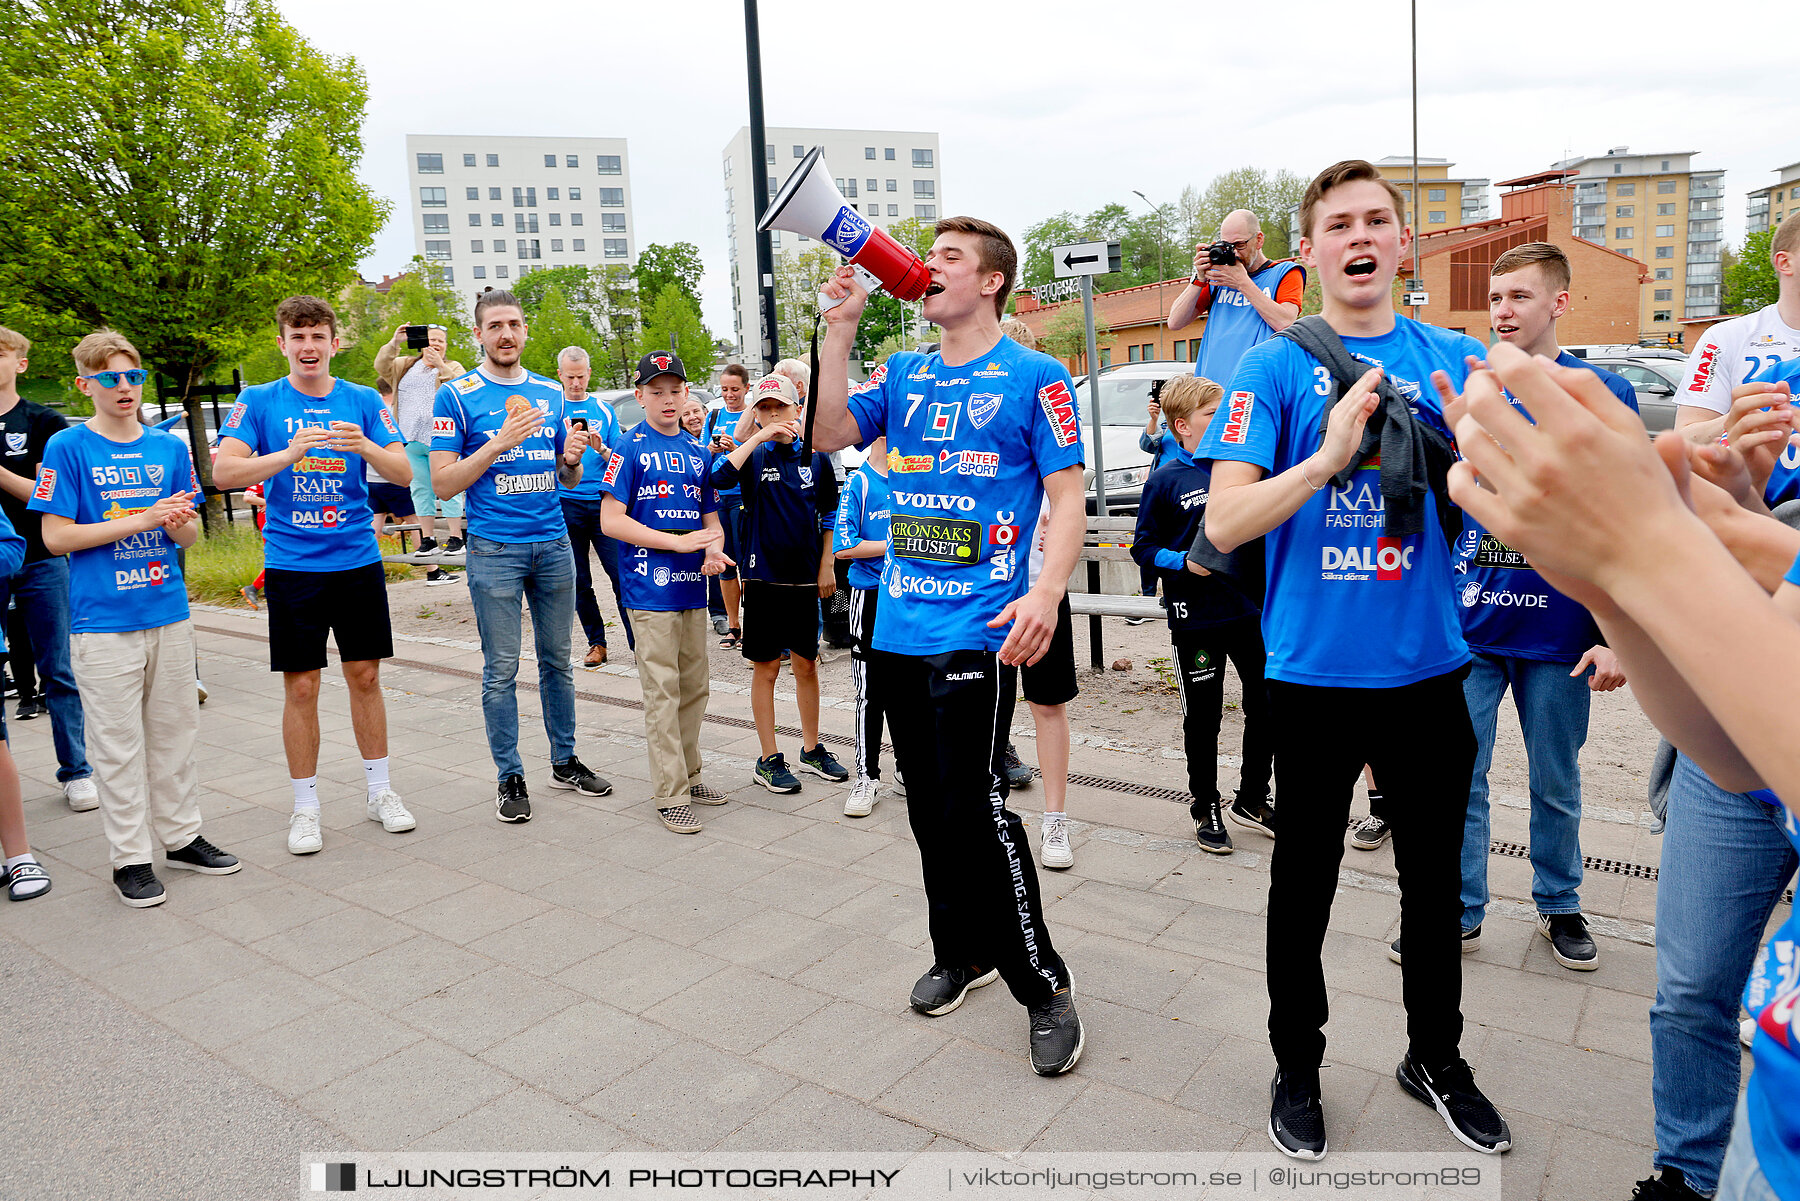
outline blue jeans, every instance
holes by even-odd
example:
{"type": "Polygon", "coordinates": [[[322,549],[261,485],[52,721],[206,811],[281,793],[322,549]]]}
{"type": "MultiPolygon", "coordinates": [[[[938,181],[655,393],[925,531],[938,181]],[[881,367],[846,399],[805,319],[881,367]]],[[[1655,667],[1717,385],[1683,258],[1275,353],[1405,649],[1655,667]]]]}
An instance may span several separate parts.
{"type": "Polygon", "coordinates": [[[1584,873],[1579,837],[1581,802],[1578,756],[1589,732],[1590,692],[1585,677],[1570,678],[1571,665],[1476,653],[1463,686],[1477,743],[1462,845],[1462,928],[1469,931],[1482,924],[1489,897],[1487,878],[1490,826],[1488,775],[1494,747],[1500,701],[1510,685],[1521,724],[1528,759],[1529,833],[1535,906],[1540,914],[1566,914],[1580,912],[1578,889],[1584,873]]]}
{"type": "Polygon", "coordinates": [[[553,763],[573,757],[575,715],[570,636],[574,615],[574,562],[568,538],[528,543],[501,543],[471,533],[467,538],[466,570],[483,651],[482,708],[490,749],[500,779],[524,773],[518,751],[518,712],[515,685],[522,645],[521,597],[531,606],[542,712],[553,763]]]}
{"type": "Polygon", "coordinates": [[[1744,1099],[1740,1098],[1735,1109],[1732,1132],[1714,1201],[1781,1201],[1768,1181],[1757,1159],[1746,1114],[1747,1108],[1744,1099]]]}
{"type": "Polygon", "coordinates": [[[629,647],[635,650],[635,640],[629,616],[622,601],[618,562],[618,543],[602,533],[600,522],[600,501],[566,497],[560,498],[564,521],[569,533],[574,565],[574,591],[576,612],[590,647],[607,645],[603,618],[598,608],[588,555],[590,545],[611,585],[629,647]]]}
{"type": "Polygon", "coordinates": [[[85,728],[82,704],[70,663],[70,613],[68,559],[59,556],[26,565],[8,581],[0,581],[0,612],[4,612],[8,595],[15,599],[29,632],[42,693],[51,719],[53,740],[59,764],[57,779],[60,784],[94,774],[85,756],[85,728]]]}
{"type": "Polygon", "coordinates": [[[1709,1195],[1718,1184],[1740,1083],[1741,1055],[1737,1039],[1740,998],[1768,918],[1796,864],[1796,855],[1777,823],[1781,811],[1753,798],[1720,789],[1686,755],[1679,755],[1670,785],[1668,814],[1660,864],[1656,907],[1657,995],[1650,1011],[1657,1168],[1677,1167],[1696,1191],[1709,1195]]]}

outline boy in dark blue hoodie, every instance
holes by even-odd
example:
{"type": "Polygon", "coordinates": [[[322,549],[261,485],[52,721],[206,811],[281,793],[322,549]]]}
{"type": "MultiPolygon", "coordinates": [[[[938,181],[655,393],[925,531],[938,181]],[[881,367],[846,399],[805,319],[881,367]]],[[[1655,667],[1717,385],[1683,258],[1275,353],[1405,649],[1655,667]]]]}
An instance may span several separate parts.
{"type": "Polygon", "coordinates": [[[1160,404],[1175,442],[1143,488],[1132,552],[1142,568],[1155,571],[1162,582],[1182,704],[1184,744],[1197,840],[1204,851],[1229,854],[1234,846],[1224,827],[1217,768],[1225,662],[1235,664],[1242,684],[1245,727],[1238,794],[1231,808],[1242,824],[1266,831],[1268,825],[1257,817],[1267,811],[1273,752],[1266,725],[1260,607],[1246,589],[1257,587],[1263,576],[1260,540],[1246,547],[1242,588],[1237,578],[1211,573],[1187,560],[1187,552],[1202,526],[1211,474],[1191,457],[1224,393],[1218,383],[1199,377],[1176,377],[1163,386],[1160,404]]]}

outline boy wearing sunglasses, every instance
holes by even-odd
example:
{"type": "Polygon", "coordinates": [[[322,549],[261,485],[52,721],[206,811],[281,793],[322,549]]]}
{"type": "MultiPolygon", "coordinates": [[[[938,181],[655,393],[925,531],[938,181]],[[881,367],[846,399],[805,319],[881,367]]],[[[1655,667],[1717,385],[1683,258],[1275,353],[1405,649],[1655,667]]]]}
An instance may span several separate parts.
{"type": "Polygon", "coordinates": [[[197,538],[194,478],[188,450],[178,437],[140,426],[138,415],[145,375],[137,349],[120,334],[104,329],[88,335],[73,350],[80,390],[94,402],[95,416],[54,435],[47,445],[28,507],[42,516],[42,537],[49,552],[70,556],[71,665],[84,702],[87,749],[98,780],[102,824],[110,845],[114,888],[125,905],[138,908],[159,905],[167,896],[151,865],[154,842],[165,847],[168,867],[222,875],[240,871],[239,861],[201,837],[194,752],[198,719],[193,632],[177,549],[192,546],[197,538]]]}

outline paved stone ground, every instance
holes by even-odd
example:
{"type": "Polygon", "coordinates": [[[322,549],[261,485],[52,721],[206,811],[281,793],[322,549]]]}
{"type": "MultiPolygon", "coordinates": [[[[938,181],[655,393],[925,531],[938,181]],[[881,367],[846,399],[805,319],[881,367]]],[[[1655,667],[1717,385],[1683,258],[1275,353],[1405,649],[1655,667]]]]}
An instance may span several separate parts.
{"type": "MultiPolygon", "coordinates": [[[[931,1021],[907,1010],[908,988],[931,960],[904,801],[888,798],[864,821],[841,818],[844,790],[807,777],[803,793],[779,798],[749,784],[754,734],[715,723],[704,734],[710,781],[734,794],[695,838],[666,833],[648,804],[639,714],[614,705],[580,701],[580,755],[618,787],[597,801],[551,790],[535,695],[520,693],[536,819],[520,827],[492,820],[493,778],[473,681],[441,669],[479,672],[480,654],[464,645],[401,645],[399,656],[434,666],[386,670],[396,783],[420,821],[416,832],[391,836],[363,818],[361,774],[340,679],[328,673],[322,701],[325,851],[299,859],[284,850],[289,791],[261,620],[249,614],[201,610],[203,803],[207,835],[247,863],[224,879],[163,871],[170,901],[155,910],[129,911],[111,893],[98,814],[68,814],[56,790],[47,721],[11,724],[33,842],[56,879],[51,897],[0,909],[0,1010],[8,1079],[0,1097],[7,1194],[38,1199],[140,1195],[146,1166],[168,1195],[289,1196],[296,1165],[331,1147],[373,1150],[1195,1150],[1264,1149],[1269,1052],[1262,964],[1268,843],[1248,835],[1228,859],[1198,854],[1181,805],[1076,787],[1076,868],[1042,875],[1053,932],[1072,968],[1089,1044],[1075,1074],[1047,1081],[1029,1072],[1024,1014],[1000,986],[978,992],[955,1014],[931,1021]]],[[[1650,1165],[1651,1124],[1646,1010],[1653,988],[1653,882],[1592,873],[1583,896],[1604,932],[1600,970],[1578,975],[1556,966],[1530,920],[1528,864],[1494,858],[1495,905],[1480,952],[1465,959],[1466,1054],[1516,1134],[1504,1167],[1506,1198],[1621,1198],[1650,1165]]],[[[1325,950],[1333,997],[1325,1104],[1334,1149],[1456,1150],[1436,1116],[1401,1093],[1391,1074],[1405,1047],[1399,971],[1384,954],[1398,927],[1392,858],[1349,852],[1325,950]]],[[[1653,865],[1658,848],[1636,812],[1607,811],[1585,823],[1588,852],[1653,865]]],[[[1075,771],[1179,787],[1176,764],[1078,746],[1075,771]]],[[[577,689],[635,700],[629,669],[578,673],[577,689]]],[[[1525,842],[1525,812],[1502,797],[1494,836],[1525,842]]],[[[715,691],[711,713],[748,717],[748,697],[715,691]]],[[[827,710],[826,730],[849,733],[847,712],[827,710]]],[[[1035,828],[1036,789],[1015,798],[1035,828]]]]}

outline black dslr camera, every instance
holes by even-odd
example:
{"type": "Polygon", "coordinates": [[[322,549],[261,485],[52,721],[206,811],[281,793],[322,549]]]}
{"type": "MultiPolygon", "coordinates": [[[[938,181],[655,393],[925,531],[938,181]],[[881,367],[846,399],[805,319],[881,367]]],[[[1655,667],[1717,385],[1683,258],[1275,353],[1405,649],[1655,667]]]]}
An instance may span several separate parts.
{"type": "Polygon", "coordinates": [[[1213,266],[1223,266],[1238,265],[1239,259],[1235,246],[1232,242],[1221,240],[1210,244],[1206,248],[1209,261],[1213,266]]]}

